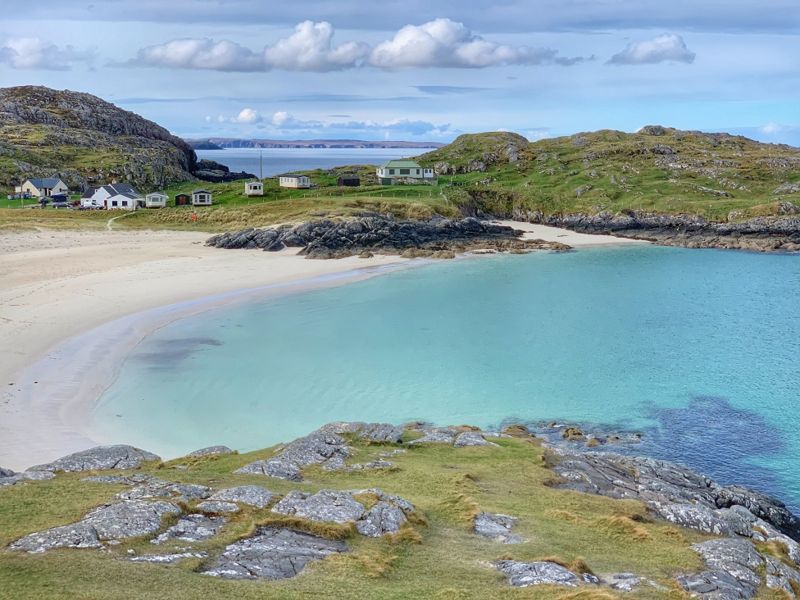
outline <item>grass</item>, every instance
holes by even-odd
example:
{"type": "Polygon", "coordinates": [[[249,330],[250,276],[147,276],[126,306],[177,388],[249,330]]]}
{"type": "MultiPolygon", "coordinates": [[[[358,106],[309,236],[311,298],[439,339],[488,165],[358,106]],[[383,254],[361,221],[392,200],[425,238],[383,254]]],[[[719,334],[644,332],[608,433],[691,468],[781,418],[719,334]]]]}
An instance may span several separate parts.
{"type": "MultiPolygon", "coordinates": [[[[323,488],[354,489],[377,487],[413,501],[420,515],[396,535],[372,540],[355,534],[350,526],[322,525],[251,508],[233,516],[217,538],[193,545],[214,555],[227,544],[251,534],[260,525],[285,524],[331,538],[346,539],[353,551],[309,566],[303,576],[278,582],[222,581],[195,573],[202,560],[191,560],[171,566],[134,564],[125,560],[129,548],[142,553],[156,550],[147,540],[133,540],[102,550],[62,550],[27,556],[0,549],[1,596],[20,599],[50,597],[121,599],[152,598],[177,599],[205,597],[292,598],[331,595],[340,598],[566,598],[564,588],[511,589],[487,562],[504,558],[527,560],[551,558],[579,570],[601,574],[628,570],[668,585],[676,573],[699,569],[701,561],[690,545],[707,537],[662,523],[650,522],[641,503],[608,499],[547,487],[552,475],[543,457],[546,450],[521,438],[497,440],[501,447],[457,448],[431,445],[409,447],[406,453],[393,458],[399,468],[391,472],[331,472],[316,468],[307,469],[307,482],[295,483],[254,475],[233,475],[235,469],[251,461],[271,456],[273,450],[195,460],[179,460],[142,469],[165,479],[211,485],[216,488],[232,485],[261,484],[281,495],[293,489],[312,491],[323,488]],[[514,531],[526,540],[520,545],[500,545],[471,533],[472,518],[481,510],[514,515],[520,519],[514,531]]],[[[51,481],[31,483],[0,490],[0,547],[30,532],[75,521],[92,507],[111,499],[123,487],[81,482],[81,474],[64,474],[51,481]]],[[[375,457],[387,447],[358,444],[354,463],[375,457]]],[[[644,588],[635,597],[667,598],[675,592],[644,588]]],[[[362,498],[368,504],[375,498],[362,498]]]]}

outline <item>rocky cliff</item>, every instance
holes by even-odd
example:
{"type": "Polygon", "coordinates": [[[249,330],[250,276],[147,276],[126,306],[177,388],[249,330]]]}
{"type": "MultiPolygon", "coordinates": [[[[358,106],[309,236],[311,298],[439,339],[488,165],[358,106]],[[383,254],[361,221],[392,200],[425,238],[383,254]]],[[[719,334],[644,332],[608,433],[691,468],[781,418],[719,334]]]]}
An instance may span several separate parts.
{"type": "Polygon", "coordinates": [[[0,187],[10,187],[29,177],[59,175],[70,186],[77,189],[86,184],[101,184],[115,180],[128,182],[147,190],[191,178],[196,166],[196,154],[188,144],[162,127],[142,117],[89,94],[34,86],[0,88],[0,187]]]}

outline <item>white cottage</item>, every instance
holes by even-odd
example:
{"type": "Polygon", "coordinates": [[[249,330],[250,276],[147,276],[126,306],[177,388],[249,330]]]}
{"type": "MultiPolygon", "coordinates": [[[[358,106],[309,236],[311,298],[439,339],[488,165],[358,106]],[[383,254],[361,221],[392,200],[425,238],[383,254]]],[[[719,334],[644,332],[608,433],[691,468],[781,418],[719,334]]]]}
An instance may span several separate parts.
{"type": "Polygon", "coordinates": [[[307,189],[311,187],[311,181],[307,176],[298,174],[286,174],[279,176],[279,183],[280,187],[299,189],[307,189]]]}
{"type": "Polygon", "coordinates": [[[147,194],[145,197],[144,206],[146,208],[161,208],[166,207],[168,196],[162,192],[155,192],[147,194]]]}
{"type": "Polygon", "coordinates": [[[203,189],[199,189],[192,192],[192,206],[210,206],[212,203],[212,194],[210,191],[203,189]]]}
{"type": "Polygon", "coordinates": [[[139,192],[129,184],[118,184],[116,183],[95,188],[89,188],[83,195],[81,199],[81,206],[85,208],[103,208],[111,210],[135,210],[144,200],[139,192]]]}
{"type": "Polygon", "coordinates": [[[21,185],[15,187],[15,193],[21,195],[30,197],[43,198],[59,195],[69,195],[69,188],[60,178],[36,178],[34,179],[28,179],[21,185]]]}
{"type": "Polygon", "coordinates": [[[245,196],[263,196],[264,190],[262,181],[251,181],[245,183],[245,196]]]}
{"type": "Polygon", "coordinates": [[[434,170],[429,168],[424,168],[415,161],[407,159],[390,160],[376,170],[376,174],[381,185],[392,185],[398,183],[435,183],[437,180],[434,170]]]}

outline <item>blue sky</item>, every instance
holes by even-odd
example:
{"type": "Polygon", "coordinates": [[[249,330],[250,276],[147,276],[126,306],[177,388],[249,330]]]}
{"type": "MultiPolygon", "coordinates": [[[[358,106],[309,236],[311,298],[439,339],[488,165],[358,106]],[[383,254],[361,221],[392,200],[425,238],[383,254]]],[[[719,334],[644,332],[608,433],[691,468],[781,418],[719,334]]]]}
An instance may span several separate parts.
{"type": "Polygon", "coordinates": [[[516,131],[531,139],[605,128],[633,131],[653,122],[680,128],[740,133],[762,140],[800,145],[800,13],[796,0],[527,0],[411,0],[391,4],[350,0],[296,0],[291,3],[253,0],[89,0],[4,0],[4,17],[0,25],[0,82],[4,85],[38,84],[93,93],[154,120],[184,137],[339,138],[431,140],[448,141],[460,133],[502,129],[516,131]]]}

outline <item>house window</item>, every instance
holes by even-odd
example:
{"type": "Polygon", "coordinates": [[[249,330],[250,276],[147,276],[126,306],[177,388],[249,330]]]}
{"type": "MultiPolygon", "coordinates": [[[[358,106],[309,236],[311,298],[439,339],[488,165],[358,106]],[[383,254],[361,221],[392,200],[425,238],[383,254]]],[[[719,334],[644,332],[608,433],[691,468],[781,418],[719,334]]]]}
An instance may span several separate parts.
{"type": "Polygon", "coordinates": [[[400,175],[409,175],[410,173],[410,169],[400,169],[399,171],[400,175]]]}
{"type": "Polygon", "coordinates": [[[395,173],[395,169],[389,169],[389,173],[390,175],[394,175],[395,173]]]}
{"type": "Polygon", "coordinates": [[[118,206],[118,202],[116,201],[112,201],[112,206],[114,207],[118,206]]]}
{"type": "Polygon", "coordinates": [[[420,174],[420,170],[419,169],[415,169],[417,170],[415,171],[418,176],[420,174]]]}
{"type": "Polygon", "coordinates": [[[127,207],[128,205],[127,201],[122,201],[122,205],[123,207],[127,207]]]}

